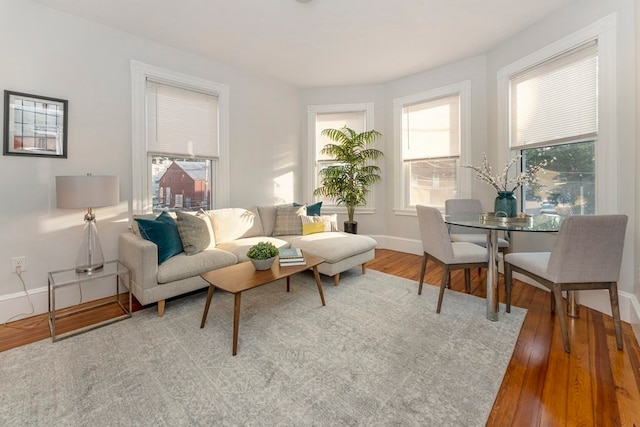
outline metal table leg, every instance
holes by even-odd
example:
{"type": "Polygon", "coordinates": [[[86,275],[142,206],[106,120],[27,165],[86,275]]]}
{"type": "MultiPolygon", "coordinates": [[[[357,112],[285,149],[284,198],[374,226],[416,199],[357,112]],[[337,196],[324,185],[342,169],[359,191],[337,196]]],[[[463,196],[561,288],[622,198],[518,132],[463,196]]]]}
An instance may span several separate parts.
{"type": "Polygon", "coordinates": [[[487,301],[487,319],[494,321],[498,321],[498,259],[498,249],[497,230],[491,230],[487,237],[487,247],[489,255],[489,259],[487,273],[486,297],[487,301]]]}

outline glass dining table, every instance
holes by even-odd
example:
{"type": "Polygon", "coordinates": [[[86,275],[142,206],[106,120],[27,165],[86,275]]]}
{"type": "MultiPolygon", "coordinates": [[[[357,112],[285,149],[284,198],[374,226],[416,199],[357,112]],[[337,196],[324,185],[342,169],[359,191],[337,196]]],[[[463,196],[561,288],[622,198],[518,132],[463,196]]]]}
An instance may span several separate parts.
{"type": "Polygon", "coordinates": [[[487,318],[492,321],[498,321],[499,304],[498,295],[498,232],[505,232],[508,240],[509,232],[558,232],[563,220],[562,216],[549,214],[529,215],[520,214],[517,218],[496,217],[491,213],[458,213],[445,215],[444,220],[446,224],[488,230],[487,239],[487,246],[489,254],[489,261],[487,271],[486,299],[487,303],[487,318]]]}

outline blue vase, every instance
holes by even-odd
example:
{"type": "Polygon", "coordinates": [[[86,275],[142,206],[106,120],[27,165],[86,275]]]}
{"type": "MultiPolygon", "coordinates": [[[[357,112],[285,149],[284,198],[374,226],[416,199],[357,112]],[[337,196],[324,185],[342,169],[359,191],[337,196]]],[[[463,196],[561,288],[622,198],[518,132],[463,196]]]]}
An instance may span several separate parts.
{"type": "Polygon", "coordinates": [[[494,212],[496,216],[503,216],[512,218],[517,216],[518,211],[517,206],[517,199],[512,191],[500,191],[498,195],[495,200],[494,207],[494,212]]]}

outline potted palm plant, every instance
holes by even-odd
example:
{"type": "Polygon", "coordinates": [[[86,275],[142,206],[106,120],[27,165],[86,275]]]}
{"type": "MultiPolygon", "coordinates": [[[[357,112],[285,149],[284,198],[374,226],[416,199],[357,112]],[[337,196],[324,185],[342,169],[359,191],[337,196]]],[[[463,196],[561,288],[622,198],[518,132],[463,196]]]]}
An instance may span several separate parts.
{"type": "Polygon", "coordinates": [[[320,170],[321,186],[313,191],[314,196],[331,198],[335,200],[337,205],[346,205],[348,220],[344,222],[344,230],[353,234],[357,233],[357,223],[354,219],[354,213],[357,206],[366,204],[366,197],[371,186],[380,180],[381,169],[372,162],[383,156],[381,151],[370,146],[383,134],[375,130],[358,133],[346,126],[340,129],[324,129],[321,134],[336,142],[333,144],[326,144],[321,152],[332,157],[336,162],[320,170]]]}

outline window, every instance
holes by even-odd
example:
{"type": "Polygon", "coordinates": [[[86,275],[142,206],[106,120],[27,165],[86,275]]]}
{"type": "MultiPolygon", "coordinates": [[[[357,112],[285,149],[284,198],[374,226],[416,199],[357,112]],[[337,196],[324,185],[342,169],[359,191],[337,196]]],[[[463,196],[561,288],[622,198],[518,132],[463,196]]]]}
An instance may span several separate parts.
{"type": "Polygon", "coordinates": [[[151,166],[152,192],[153,209],[184,210],[212,209],[212,181],[218,156],[217,131],[218,97],[210,94],[175,87],[147,79],[146,90],[147,155],[151,166]]]}
{"type": "Polygon", "coordinates": [[[401,177],[397,178],[401,190],[395,204],[399,210],[414,211],[415,205],[426,205],[444,209],[445,200],[454,198],[461,193],[458,172],[463,151],[467,149],[466,135],[469,81],[452,86],[400,99],[394,101],[396,136],[396,145],[401,164],[401,177]]]}
{"type": "MultiPolygon", "coordinates": [[[[321,153],[325,145],[334,142],[322,134],[323,129],[339,129],[346,126],[359,133],[373,128],[373,103],[365,104],[332,105],[320,106],[308,106],[309,124],[310,157],[313,165],[312,172],[313,176],[308,179],[311,184],[308,191],[311,195],[314,189],[320,187],[319,173],[321,169],[334,163],[333,159],[321,153]]],[[[358,213],[364,213],[371,210],[373,205],[371,192],[367,200],[368,206],[358,208],[358,213]]],[[[331,207],[335,205],[333,200],[323,200],[323,210],[331,211],[331,207]]],[[[308,196],[310,201],[312,196],[308,196]]]]}
{"type": "Polygon", "coordinates": [[[612,213],[617,211],[617,185],[616,86],[616,18],[612,14],[498,71],[499,133],[500,155],[509,156],[522,155],[521,167],[526,168],[546,160],[546,166],[538,175],[538,182],[524,187],[519,198],[522,210],[530,214],[543,213],[574,214],[612,213]]]}
{"type": "Polygon", "coordinates": [[[134,212],[148,212],[152,210],[185,210],[210,209],[226,206],[228,202],[228,90],[226,86],[152,67],[132,60],[132,93],[134,110],[133,151],[134,212]]]}
{"type": "Polygon", "coordinates": [[[522,187],[523,211],[527,213],[595,214],[595,149],[598,134],[597,43],[592,41],[512,76],[510,80],[510,121],[511,133],[510,144],[513,151],[519,151],[522,155],[522,169],[543,162],[547,165],[538,173],[536,182],[522,187]]]}

